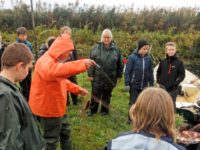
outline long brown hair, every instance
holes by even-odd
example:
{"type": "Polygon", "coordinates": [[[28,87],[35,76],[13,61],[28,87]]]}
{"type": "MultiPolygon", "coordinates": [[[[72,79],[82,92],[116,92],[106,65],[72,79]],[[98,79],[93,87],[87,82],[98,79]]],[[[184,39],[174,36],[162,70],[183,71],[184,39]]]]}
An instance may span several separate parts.
{"type": "Polygon", "coordinates": [[[133,129],[137,132],[142,131],[146,131],[151,133],[155,135],[155,137],[159,139],[162,135],[164,135],[172,137],[175,142],[175,131],[176,133],[175,126],[175,119],[174,108],[172,100],[169,94],[164,90],[160,88],[147,88],[140,94],[135,104],[131,107],[130,112],[131,119],[133,120],[133,129]]]}

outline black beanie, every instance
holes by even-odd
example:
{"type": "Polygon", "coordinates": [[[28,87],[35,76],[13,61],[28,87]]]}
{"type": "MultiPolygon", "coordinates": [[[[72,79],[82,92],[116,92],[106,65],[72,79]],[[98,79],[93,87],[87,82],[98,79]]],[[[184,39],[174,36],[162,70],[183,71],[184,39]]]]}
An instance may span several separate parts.
{"type": "Polygon", "coordinates": [[[138,50],[140,50],[143,46],[148,45],[150,44],[146,41],[147,40],[142,39],[138,41],[138,50]]]}

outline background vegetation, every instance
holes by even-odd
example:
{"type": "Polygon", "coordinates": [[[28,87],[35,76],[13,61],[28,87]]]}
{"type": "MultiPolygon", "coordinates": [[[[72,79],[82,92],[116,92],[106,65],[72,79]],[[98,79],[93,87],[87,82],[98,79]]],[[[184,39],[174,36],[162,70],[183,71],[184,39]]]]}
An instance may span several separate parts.
{"type": "MultiPolygon", "coordinates": [[[[150,52],[155,65],[165,56],[164,46],[167,41],[173,41],[177,43],[178,50],[177,52],[179,56],[184,62],[191,71],[196,73],[196,74],[200,75],[200,70],[198,69],[200,65],[200,30],[192,30],[180,32],[175,34],[170,30],[166,32],[162,31],[152,31],[154,32],[146,31],[143,32],[139,31],[133,34],[132,34],[127,31],[123,31],[115,29],[112,29],[113,33],[114,39],[121,51],[124,57],[128,57],[129,54],[133,52],[133,51],[137,46],[137,41],[142,38],[147,39],[151,43],[152,47],[150,52]]],[[[100,41],[100,38],[102,30],[98,30],[94,32],[86,26],[83,29],[73,28],[73,39],[77,50],[78,48],[79,55],[82,59],[88,57],[93,45],[99,41],[100,41]]],[[[28,40],[32,42],[36,56],[37,58],[37,53],[42,43],[44,43],[47,38],[52,35],[57,36],[59,35],[59,31],[56,27],[49,29],[45,26],[38,26],[33,30],[29,30],[29,36],[28,40]]],[[[3,39],[5,41],[8,43],[13,43],[16,39],[16,35],[13,29],[11,33],[7,31],[2,33],[3,39]]]]}
{"type": "MultiPolygon", "coordinates": [[[[57,3],[53,6],[45,2],[43,3],[39,0],[38,1],[34,13],[36,26],[45,25],[49,28],[54,27],[52,26],[60,27],[64,25],[68,25],[74,28],[83,28],[87,25],[92,31],[101,30],[108,27],[118,29],[123,31],[127,31],[130,33],[134,33],[140,31],[166,31],[172,28],[174,33],[184,31],[189,29],[200,30],[200,15],[199,8],[181,8],[177,9],[173,8],[149,8],[151,9],[145,8],[136,10],[133,8],[134,4],[128,8],[124,7],[107,7],[103,5],[97,6],[79,5],[79,1],[77,0],[76,3],[70,3],[67,5],[59,6],[57,3]]],[[[19,3],[12,9],[1,9],[0,14],[0,22],[1,26],[0,29],[3,30],[15,29],[20,26],[24,26],[30,29],[32,27],[31,20],[30,6],[23,3],[23,0],[15,0],[19,3]]]]}
{"type": "MultiPolygon", "coordinates": [[[[33,44],[36,56],[40,46],[48,37],[53,35],[57,36],[59,33],[59,28],[65,25],[67,25],[73,28],[73,37],[76,47],[79,51],[81,57],[87,57],[93,45],[100,40],[101,31],[105,28],[111,28],[114,35],[114,39],[125,57],[133,51],[137,44],[137,40],[141,38],[147,39],[152,45],[151,54],[153,54],[155,64],[165,56],[164,51],[164,44],[169,41],[173,41],[177,43],[179,56],[184,60],[185,64],[193,64],[193,71],[196,71],[200,63],[200,8],[181,8],[177,9],[171,8],[166,9],[162,8],[151,8],[149,9],[145,8],[138,10],[134,10],[132,5],[128,8],[120,7],[113,7],[109,8],[104,6],[92,6],[84,5],[80,6],[78,1],[75,3],[70,3],[65,6],[60,6],[56,4],[53,6],[45,2],[38,1],[34,12],[36,28],[33,30],[32,28],[30,6],[26,5],[22,0],[12,9],[0,9],[0,30],[3,35],[3,40],[9,43],[15,41],[16,37],[15,31],[18,26],[26,26],[29,30],[29,39],[33,44]]],[[[0,3],[4,2],[1,0],[0,3]]]]}

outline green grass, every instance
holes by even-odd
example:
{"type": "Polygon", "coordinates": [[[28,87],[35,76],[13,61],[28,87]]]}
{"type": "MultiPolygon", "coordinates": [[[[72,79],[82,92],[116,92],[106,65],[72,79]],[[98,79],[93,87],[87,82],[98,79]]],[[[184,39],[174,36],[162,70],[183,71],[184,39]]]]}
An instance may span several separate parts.
{"type": "MultiPolygon", "coordinates": [[[[111,103],[110,114],[107,116],[102,116],[98,113],[95,115],[91,117],[87,117],[85,111],[84,113],[83,109],[87,101],[90,100],[90,94],[89,94],[85,97],[80,97],[78,98],[82,101],[77,106],[71,105],[68,107],[68,112],[71,125],[71,137],[73,146],[73,150],[102,150],[108,141],[117,136],[121,132],[123,132],[131,130],[131,126],[127,124],[127,119],[129,94],[128,93],[123,91],[123,79],[121,79],[121,80],[118,84],[118,85],[114,90],[112,94],[111,103]]],[[[87,89],[91,92],[91,87],[90,83],[87,79],[87,74],[85,73],[83,74],[79,74],[78,77],[78,82],[80,86],[87,89]]],[[[183,122],[182,116],[178,116],[177,119],[176,123],[177,123],[179,127],[183,122]]]]}
{"type": "MultiPolygon", "coordinates": [[[[114,90],[112,94],[111,103],[110,114],[107,116],[102,116],[98,113],[95,115],[91,117],[87,117],[86,112],[82,111],[87,101],[90,100],[91,95],[89,91],[88,96],[84,97],[79,97],[80,100],[81,98],[81,102],[78,106],[70,105],[68,108],[68,113],[70,118],[71,128],[71,136],[73,144],[73,149],[76,150],[91,150],[93,149],[98,150],[102,150],[106,144],[106,142],[117,136],[120,132],[131,130],[131,126],[127,124],[128,96],[130,94],[123,92],[122,79],[119,83],[119,85],[114,90]]],[[[91,92],[91,85],[89,81],[87,79],[87,75],[85,74],[81,74],[79,75],[78,76],[78,82],[80,86],[87,89],[91,92]]]]}

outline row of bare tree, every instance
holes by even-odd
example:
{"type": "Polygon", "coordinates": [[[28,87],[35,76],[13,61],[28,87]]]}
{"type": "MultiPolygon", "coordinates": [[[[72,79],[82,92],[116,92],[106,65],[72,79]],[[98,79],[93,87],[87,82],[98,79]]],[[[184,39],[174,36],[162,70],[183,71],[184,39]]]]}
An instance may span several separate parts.
{"type": "MultiPolygon", "coordinates": [[[[104,6],[92,6],[84,5],[80,6],[77,0],[74,4],[70,3],[65,6],[59,6],[57,3],[53,6],[49,4],[39,1],[36,5],[34,13],[36,26],[45,25],[49,28],[55,26],[59,27],[64,25],[68,25],[75,28],[82,28],[86,26],[94,31],[108,27],[110,28],[114,28],[118,30],[128,31],[132,33],[139,31],[162,31],[173,30],[173,32],[179,32],[184,31],[189,29],[200,30],[200,8],[183,8],[175,9],[171,8],[167,9],[161,8],[152,8],[148,9],[146,8],[139,10],[134,10],[131,5],[131,8],[120,7],[116,7],[108,8],[104,6]]],[[[0,31],[9,31],[16,28],[20,26],[24,26],[28,28],[32,28],[31,13],[31,9],[30,5],[23,3],[23,0],[16,0],[17,4],[13,9],[0,9],[0,31]]],[[[1,0],[0,3],[3,5],[4,0],[1,0]]]]}

